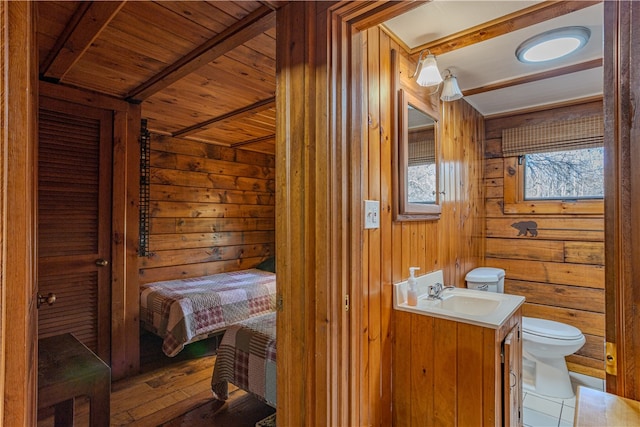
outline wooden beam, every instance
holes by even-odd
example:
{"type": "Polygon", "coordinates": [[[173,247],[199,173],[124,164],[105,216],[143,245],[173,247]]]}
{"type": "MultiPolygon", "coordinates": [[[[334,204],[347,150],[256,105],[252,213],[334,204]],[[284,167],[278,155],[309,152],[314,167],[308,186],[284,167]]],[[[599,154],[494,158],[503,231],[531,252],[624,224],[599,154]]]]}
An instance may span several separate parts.
{"type": "Polygon", "coordinates": [[[432,54],[437,55],[445,53],[484,41],[561,16],[565,15],[602,2],[602,0],[588,1],[546,1],[471,28],[450,35],[424,44],[414,48],[410,51],[411,57],[417,57],[422,50],[429,49],[432,54]]]}
{"type": "Polygon", "coordinates": [[[80,58],[121,9],[126,1],[96,1],[94,2],[80,2],[79,6],[55,44],[46,60],[41,64],[40,73],[45,79],[57,81],[61,80],[71,68],[80,58]]]}
{"type": "Polygon", "coordinates": [[[505,80],[492,84],[470,89],[463,91],[464,97],[506,88],[523,84],[547,79],[594,68],[602,67],[603,63],[602,58],[600,58],[584,62],[539,73],[532,74],[513,79],[505,80]]]}
{"type": "Polygon", "coordinates": [[[205,127],[217,122],[228,119],[233,118],[237,119],[257,112],[266,110],[275,106],[275,96],[259,101],[251,105],[240,108],[205,121],[201,122],[178,131],[174,132],[171,136],[178,137],[189,135],[198,131],[205,127]]]}
{"type": "Polygon", "coordinates": [[[276,10],[287,5],[290,2],[287,0],[261,0],[260,3],[270,8],[275,11],[276,10]]]}
{"type": "Polygon", "coordinates": [[[215,36],[205,43],[192,51],[185,56],[127,94],[126,98],[141,101],[146,99],[189,74],[208,64],[215,59],[261,34],[275,26],[275,13],[267,6],[262,6],[242,19],[215,36]]]}
{"type": "Polygon", "coordinates": [[[485,121],[503,118],[508,118],[533,113],[555,109],[569,107],[596,102],[603,102],[603,95],[596,95],[583,98],[570,100],[524,108],[519,110],[515,110],[488,115],[484,116],[485,121]]]}
{"type": "Polygon", "coordinates": [[[349,9],[342,18],[346,21],[349,21],[353,28],[362,31],[368,28],[381,24],[389,19],[398,16],[424,4],[433,0],[420,0],[402,1],[386,0],[384,1],[365,1],[353,2],[345,7],[337,7],[341,14],[343,10],[349,9]]]}
{"type": "Polygon", "coordinates": [[[257,138],[250,140],[238,142],[234,143],[229,146],[232,148],[237,148],[243,146],[250,145],[256,143],[265,141],[273,139],[275,139],[275,134],[271,134],[273,135],[268,135],[263,137],[257,138]]]}

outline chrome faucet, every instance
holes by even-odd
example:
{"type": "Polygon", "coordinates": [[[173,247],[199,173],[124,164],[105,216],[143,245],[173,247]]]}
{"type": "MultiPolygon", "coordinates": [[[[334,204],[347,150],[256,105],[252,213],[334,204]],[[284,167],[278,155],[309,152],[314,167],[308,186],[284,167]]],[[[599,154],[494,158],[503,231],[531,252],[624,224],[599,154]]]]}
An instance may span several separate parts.
{"type": "Polygon", "coordinates": [[[440,283],[436,283],[433,285],[428,287],[428,299],[434,300],[437,299],[442,299],[442,293],[447,289],[455,289],[455,286],[442,286],[444,285],[440,283]]]}

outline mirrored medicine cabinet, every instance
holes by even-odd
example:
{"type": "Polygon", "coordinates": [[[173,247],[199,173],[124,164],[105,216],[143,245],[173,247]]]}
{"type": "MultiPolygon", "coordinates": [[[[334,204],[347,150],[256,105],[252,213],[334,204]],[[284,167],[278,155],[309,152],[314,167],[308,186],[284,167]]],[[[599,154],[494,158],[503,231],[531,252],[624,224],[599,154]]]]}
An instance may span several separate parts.
{"type": "Polygon", "coordinates": [[[398,121],[396,167],[395,173],[397,182],[396,189],[397,199],[395,221],[431,220],[439,219],[441,211],[439,181],[438,173],[439,169],[438,159],[439,153],[439,140],[438,121],[428,104],[404,89],[398,89],[398,121]]]}

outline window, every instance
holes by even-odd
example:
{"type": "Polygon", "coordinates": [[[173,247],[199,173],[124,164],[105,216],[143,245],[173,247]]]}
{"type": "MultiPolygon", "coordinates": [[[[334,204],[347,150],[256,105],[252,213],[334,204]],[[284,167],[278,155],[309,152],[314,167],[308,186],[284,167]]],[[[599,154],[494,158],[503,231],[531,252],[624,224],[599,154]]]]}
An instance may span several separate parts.
{"type": "Polygon", "coordinates": [[[603,124],[602,115],[582,118],[515,128],[503,130],[504,178],[504,214],[604,214],[604,185],[603,124]]]}
{"type": "Polygon", "coordinates": [[[573,199],[577,200],[592,199],[602,199],[604,195],[604,180],[603,147],[583,149],[527,154],[519,159],[525,163],[524,200],[562,200],[573,199]]]}

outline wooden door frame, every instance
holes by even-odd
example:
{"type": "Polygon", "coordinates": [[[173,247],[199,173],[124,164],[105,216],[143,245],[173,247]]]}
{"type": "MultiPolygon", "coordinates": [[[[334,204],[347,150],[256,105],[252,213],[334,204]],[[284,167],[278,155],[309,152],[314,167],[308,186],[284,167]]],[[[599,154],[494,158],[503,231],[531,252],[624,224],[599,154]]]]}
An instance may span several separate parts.
{"type": "Polygon", "coordinates": [[[640,203],[640,175],[638,167],[640,160],[640,122],[638,116],[638,105],[640,81],[640,3],[633,1],[604,2],[605,13],[604,30],[605,37],[604,78],[605,153],[605,265],[607,366],[606,387],[608,392],[633,399],[640,400],[640,381],[637,376],[640,359],[640,338],[638,328],[639,323],[635,307],[640,303],[640,203]]]}
{"type": "Polygon", "coordinates": [[[358,32],[417,6],[421,2],[289,2],[277,11],[277,63],[276,202],[279,214],[276,220],[276,241],[279,313],[277,325],[278,347],[278,423],[284,425],[369,425],[373,405],[379,405],[379,401],[369,402],[363,394],[368,385],[368,375],[379,375],[361,364],[363,333],[361,327],[366,303],[362,288],[362,167],[363,121],[367,114],[360,57],[361,49],[356,40],[358,32]],[[345,306],[347,296],[350,300],[348,312],[345,306]]]}
{"type": "Polygon", "coordinates": [[[1,158],[0,210],[2,214],[0,257],[2,268],[0,275],[0,406],[1,411],[0,425],[14,426],[30,426],[36,424],[37,350],[36,275],[36,245],[37,177],[34,173],[37,166],[37,56],[35,22],[35,7],[33,2],[9,2],[3,1],[0,6],[0,40],[2,44],[2,53],[0,61],[2,70],[0,96],[2,100],[2,114],[0,120],[1,158]]]}

